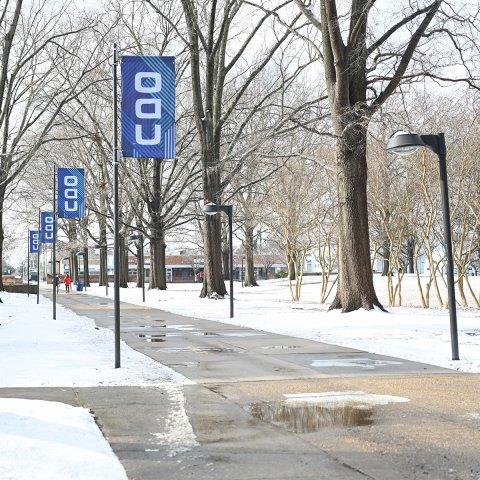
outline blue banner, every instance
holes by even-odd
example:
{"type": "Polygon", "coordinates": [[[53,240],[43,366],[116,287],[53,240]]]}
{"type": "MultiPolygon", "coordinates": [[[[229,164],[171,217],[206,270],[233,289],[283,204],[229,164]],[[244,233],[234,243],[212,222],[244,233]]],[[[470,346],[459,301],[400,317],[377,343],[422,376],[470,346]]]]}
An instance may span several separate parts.
{"type": "Polygon", "coordinates": [[[123,157],[166,159],[175,159],[175,57],[135,56],[123,56],[121,60],[121,103],[122,137],[122,153],[123,157]]]}
{"type": "Polygon", "coordinates": [[[84,168],[58,168],[57,204],[58,208],[58,218],[83,218],[85,214],[85,207],[84,168]]]}
{"type": "Polygon", "coordinates": [[[39,234],[38,230],[29,230],[29,251],[31,254],[40,252],[39,251],[40,241],[39,234]]]}
{"type": "Polygon", "coordinates": [[[41,218],[40,239],[41,243],[54,243],[54,219],[53,212],[41,212],[41,218]]]}

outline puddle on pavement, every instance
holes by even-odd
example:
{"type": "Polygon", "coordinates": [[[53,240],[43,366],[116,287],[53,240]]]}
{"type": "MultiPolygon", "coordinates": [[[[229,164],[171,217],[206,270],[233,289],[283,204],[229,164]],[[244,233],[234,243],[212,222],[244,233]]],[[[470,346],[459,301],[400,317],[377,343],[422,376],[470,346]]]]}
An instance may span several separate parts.
{"type": "Polygon", "coordinates": [[[166,348],[161,351],[176,353],[187,353],[191,352],[222,353],[233,353],[236,351],[230,348],[210,347],[188,347],[184,348],[166,348]]]}
{"type": "Polygon", "coordinates": [[[366,426],[374,423],[373,414],[373,408],[369,406],[351,404],[329,405],[328,406],[309,403],[294,403],[281,402],[265,402],[255,403],[250,406],[251,415],[258,419],[284,428],[289,431],[297,433],[305,433],[314,432],[329,427],[343,427],[366,426]]]}
{"type": "Polygon", "coordinates": [[[210,336],[231,337],[246,337],[257,336],[266,335],[265,333],[247,332],[210,332],[206,331],[208,332],[191,332],[195,335],[200,336],[210,336]]]}
{"type": "Polygon", "coordinates": [[[177,324],[173,325],[168,325],[168,328],[179,330],[191,331],[196,330],[197,330],[195,326],[194,325],[182,324],[177,324]]]}
{"type": "Polygon", "coordinates": [[[146,334],[139,334],[138,336],[148,342],[165,342],[166,338],[166,334],[150,334],[152,335],[146,334]]]}
{"type": "Polygon", "coordinates": [[[379,406],[384,406],[393,403],[402,403],[409,402],[409,398],[389,395],[366,393],[362,391],[339,391],[337,392],[320,392],[285,394],[285,400],[279,401],[254,403],[250,405],[251,414],[256,418],[284,428],[297,433],[305,433],[312,432],[329,427],[348,427],[372,425],[376,420],[374,414],[379,406]]]}
{"type": "Polygon", "coordinates": [[[182,362],[178,363],[173,363],[167,364],[167,366],[172,367],[196,367],[200,365],[200,362],[182,362]]]}
{"type": "Polygon", "coordinates": [[[401,365],[403,362],[386,360],[367,358],[333,358],[331,359],[317,359],[311,362],[310,365],[317,368],[334,367],[350,368],[354,367],[359,368],[370,370],[374,370],[376,367],[380,367],[394,365],[401,365]]]}
{"type": "Polygon", "coordinates": [[[125,331],[132,331],[146,329],[151,329],[155,330],[160,328],[164,328],[167,326],[163,325],[130,325],[126,326],[122,326],[122,330],[125,331]]]}

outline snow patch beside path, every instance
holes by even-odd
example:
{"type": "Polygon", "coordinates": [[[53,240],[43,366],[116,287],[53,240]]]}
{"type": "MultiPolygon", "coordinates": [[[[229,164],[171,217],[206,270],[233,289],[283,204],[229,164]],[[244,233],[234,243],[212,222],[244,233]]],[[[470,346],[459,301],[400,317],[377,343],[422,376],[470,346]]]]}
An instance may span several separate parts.
{"type": "Polygon", "coordinates": [[[114,335],[111,330],[97,327],[94,321],[57,305],[57,320],[52,320],[52,302],[41,296],[41,302],[38,306],[34,296],[27,297],[23,294],[13,294],[2,292],[2,299],[4,303],[0,305],[0,387],[60,387],[73,386],[80,387],[103,386],[159,386],[165,383],[188,384],[193,383],[182,375],[129,347],[125,342],[121,341],[122,368],[114,369],[114,335]]]}
{"type": "Polygon", "coordinates": [[[2,398],[0,402],[0,479],[5,480],[121,480],[128,480],[125,471],[97,426],[91,414],[87,409],[49,401],[2,398]]]}

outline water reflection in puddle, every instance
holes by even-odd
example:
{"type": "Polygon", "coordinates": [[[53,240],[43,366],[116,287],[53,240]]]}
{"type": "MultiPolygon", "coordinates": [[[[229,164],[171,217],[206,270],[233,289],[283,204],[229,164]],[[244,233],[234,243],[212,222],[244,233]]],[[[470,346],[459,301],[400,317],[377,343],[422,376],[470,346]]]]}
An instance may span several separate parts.
{"type": "Polygon", "coordinates": [[[305,433],[317,431],[323,428],[330,427],[342,427],[365,426],[373,424],[373,410],[370,406],[350,404],[332,405],[327,406],[323,405],[304,403],[289,404],[285,402],[262,402],[251,404],[251,414],[257,419],[268,422],[275,425],[281,426],[287,430],[297,433],[305,433]]]}
{"type": "Polygon", "coordinates": [[[209,336],[232,337],[246,337],[259,336],[266,335],[265,333],[249,332],[244,332],[240,331],[236,332],[212,332],[207,331],[203,332],[193,332],[192,331],[193,335],[202,336],[209,336]]]}
{"type": "Polygon", "coordinates": [[[168,364],[166,365],[173,368],[176,367],[196,367],[200,365],[200,362],[181,362],[179,363],[174,363],[168,364]]]}
{"type": "Polygon", "coordinates": [[[148,342],[165,342],[166,338],[165,338],[167,334],[139,334],[138,336],[148,342]]]}

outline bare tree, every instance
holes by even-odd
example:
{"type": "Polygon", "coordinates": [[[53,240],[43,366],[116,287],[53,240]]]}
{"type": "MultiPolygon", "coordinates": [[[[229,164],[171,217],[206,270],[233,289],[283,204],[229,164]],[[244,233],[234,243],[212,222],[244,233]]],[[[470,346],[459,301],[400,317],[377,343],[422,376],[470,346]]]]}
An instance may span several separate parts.
{"type": "MultiPolygon", "coordinates": [[[[190,72],[192,84],[194,114],[197,131],[202,169],[203,191],[204,199],[218,204],[224,201],[225,189],[250,155],[271,138],[290,126],[299,110],[292,108],[283,110],[283,114],[270,117],[269,128],[264,137],[244,148],[249,122],[257,115],[261,115],[265,106],[273,104],[278,92],[293,82],[311,61],[307,59],[303,64],[296,60],[296,67],[279,73],[267,92],[258,95],[254,88],[256,79],[265,68],[288,43],[300,17],[298,14],[289,22],[287,28],[277,23],[275,35],[266,48],[259,51],[257,40],[265,38],[265,30],[274,20],[273,12],[265,11],[260,14],[248,1],[226,0],[220,3],[214,0],[180,0],[185,26],[176,26],[179,36],[188,47],[190,60],[190,72]],[[242,23],[242,32],[239,36],[237,28],[242,23]],[[244,61],[249,54],[253,62],[244,61]]],[[[207,217],[204,231],[205,265],[204,287],[201,296],[208,296],[215,293],[223,296],[226,292],[222,271],[221,240],[221,220],[217,216],[207,217]]],[[[156,0],[146,0],[162,18],[169,20],[156,0]]],[[[290,2],[286,1],[275,8],[276,13],[290,2]]]]}
{"type": "MultiPolygon", "coordinates": [[[[30,161],[44,144],[55,139],[56,120],[62,109],[87,87],[90,73],[96,64],[95,48],[80,59],[79,52],[88,32],[91,21],[74,12],[65,2],[60,4],[47,0],[23,4],[21,0],[6,2],[0,8],[0,32],[3,36],[0,72],[0,259],[3,254],[4,227],[3,218],[6,198],[17,185],[30,161]],[[70,11],[66,16],[67,7],[70,11]]],[[[0,290],[4,286],[0,276],[0,290]]]]}
{"type": "MultiPolygon", "coordinates": [[[[336,296],[330,308],[340,308],[345,312],[360,308],[371,309],[376,305],[381,307],[374,290],[370,257],[367,192],[367,128],[372,118],[390,96],[398,90],[401,85],[426,76],[440,80],[464,81],[472,83],[468,67],[464,69],[465,77],[449,77],[441,62],[429,55],[430,63],[423,53],[428,43],[436,41],[450,43],[453,58],[448,62],[465,65],[470,54],[477,49],[472,32],[477,32],[474,24],[475,12],[456,12],[451,4],[437,0],[420,7],[416,1],[399,5],[400,16],[389,14],[390,24],[381,32],[374,20],[382,15],[384,7],[378,6],[372,0],[351,0],[348,10],[339,11],[336,0],[321,0],[313,5],[302,0],[294,0],[300,10],[320,35],[324,76],[328,92],[333,131],[336,138],[336,146],[339,210],[339,280],[336,296]],[[462,49],[458,48],[457,40],[461,37],[462,49]],[[319,16],[314,10],[318,4],[319,16]]],[[[384,25],[384,20],[377,25],[384,25]]]]}

